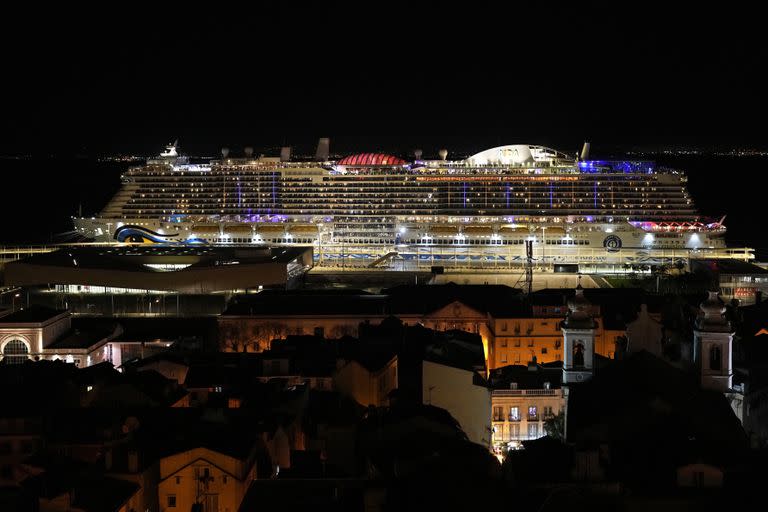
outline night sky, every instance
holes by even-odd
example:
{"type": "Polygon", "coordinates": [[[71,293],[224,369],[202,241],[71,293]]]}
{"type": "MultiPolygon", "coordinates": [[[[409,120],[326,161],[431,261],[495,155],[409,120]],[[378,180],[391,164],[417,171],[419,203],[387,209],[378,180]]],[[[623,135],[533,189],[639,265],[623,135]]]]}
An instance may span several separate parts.
{"type": "Polygon", "coordinates": [[[585,138],[606,144],[763,144],[766,47],[762,34],[763,17],[743,10],[698,4],[695,12],[671,7],[581,6],[567,9],[470,5],[399,8],[394,3],[360,2],[345,6],[296,7],[297,3],[277,2],[246,11],[241,7],[195,10],[187,4],[177,9],[134,10],[134,3],[107,9],[39,8],[7,17],[0,37],[4,62],[1,153],[71,153],[92,154],[116,151],[154,154],[160,145],[178,137],[189,153],[215,154],[221,146],[265,148],[287,144],[311,147],[318,136],[329,136],[346,146],[426,147],[467,145],[456,150],[482,149],[495,143],[536,142],[574,151],[585,138]]]}

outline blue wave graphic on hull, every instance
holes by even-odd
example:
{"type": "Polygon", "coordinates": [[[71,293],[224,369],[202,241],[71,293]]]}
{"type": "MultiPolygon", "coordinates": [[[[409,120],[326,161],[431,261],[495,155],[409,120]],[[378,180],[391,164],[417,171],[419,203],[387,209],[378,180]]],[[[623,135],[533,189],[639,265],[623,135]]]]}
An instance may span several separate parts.
{"type": "Polygon", "coordinates": [[[180,245],[197,244],[195,245],[208,244],[205,240],[198,238],[192,238],[182,241],[171,240],[170,237],[178,236],[178,233],[163,235],[143,227],[132,225],[126,225],[119,228],[115,231],[114,237],[118,242],[145,243],[173,244],[180,245]]]}

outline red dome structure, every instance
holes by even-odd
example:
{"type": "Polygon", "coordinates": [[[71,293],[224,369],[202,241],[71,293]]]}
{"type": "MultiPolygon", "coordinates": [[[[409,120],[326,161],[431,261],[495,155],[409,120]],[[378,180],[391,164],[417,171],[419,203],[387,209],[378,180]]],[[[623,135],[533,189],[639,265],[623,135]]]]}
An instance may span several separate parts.
{"type": "Polygon", "coordinates": [[[352,166],[400,166],[408,163],[404,160],[391,155],[380,153],[360,153],[362,154],[351,155],[344,158],[337,162],[337,165],[352,166]]]}

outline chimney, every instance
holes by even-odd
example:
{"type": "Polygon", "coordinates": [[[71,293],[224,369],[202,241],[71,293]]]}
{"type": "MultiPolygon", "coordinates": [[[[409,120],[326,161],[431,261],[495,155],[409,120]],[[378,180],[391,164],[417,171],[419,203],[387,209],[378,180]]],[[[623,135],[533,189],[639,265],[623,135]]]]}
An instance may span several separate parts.
{"type": "Polygon", "coordinates": [[[440,159],[444,161],[447,159],[448,154],[448,150],[446,149],[440,149],[439,152],[440,159]]]}
{"type": "Polygon", "coordinates": [[[291,159],[291,146],[285,146],[281,148],[280,155],[280,161],[283,162],[289,162],[291,159]]]}
{"type": "Polygon", "coordinates": [[[581,152],[580,158],[581,162],[589,159],[590,147],[590,143],[585,141],[581,152]]]}
{"type": "Polygon", "coordinates": [[[253,158],[254,148],[249,146],[244,148],[244,152],[246,157],[249,158],[253,158]]]}
{"type": "Polygon", "coordinates": [[[327,161],[329,158],[329,150],[330,138],[319,138],[315,157],[317,161],[327,161]]]}

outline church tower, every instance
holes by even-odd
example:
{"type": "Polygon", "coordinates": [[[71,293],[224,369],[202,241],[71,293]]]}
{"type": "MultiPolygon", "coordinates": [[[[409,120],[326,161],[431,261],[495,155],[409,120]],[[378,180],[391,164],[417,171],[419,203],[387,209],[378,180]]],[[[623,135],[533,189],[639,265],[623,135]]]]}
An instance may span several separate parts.
{"type": "Polygon", "coordinates": [[[718,296],[718,292],[709,292],[709,296],[700,306],[700,312],[694,326],[694,360],[701,376],[701,384],[703,388],[724,392],[729,392],[732,387],[733,370],[732,365],[732,344],[734,333],[731,328],[730,322],[725,318],[725,306],[718,296]]]}
{"type": "Polygon", "coordinates": [[[584,295],[584,289],[579,285],[576,290],[575,296],[568,304],[569,311],[561,325],[564,341],[563,385],[567,385],[582,382],[590,379],[593,373],[595,342],[595,331],[596,325],[591,314],[591,305],[584,295]]]}

